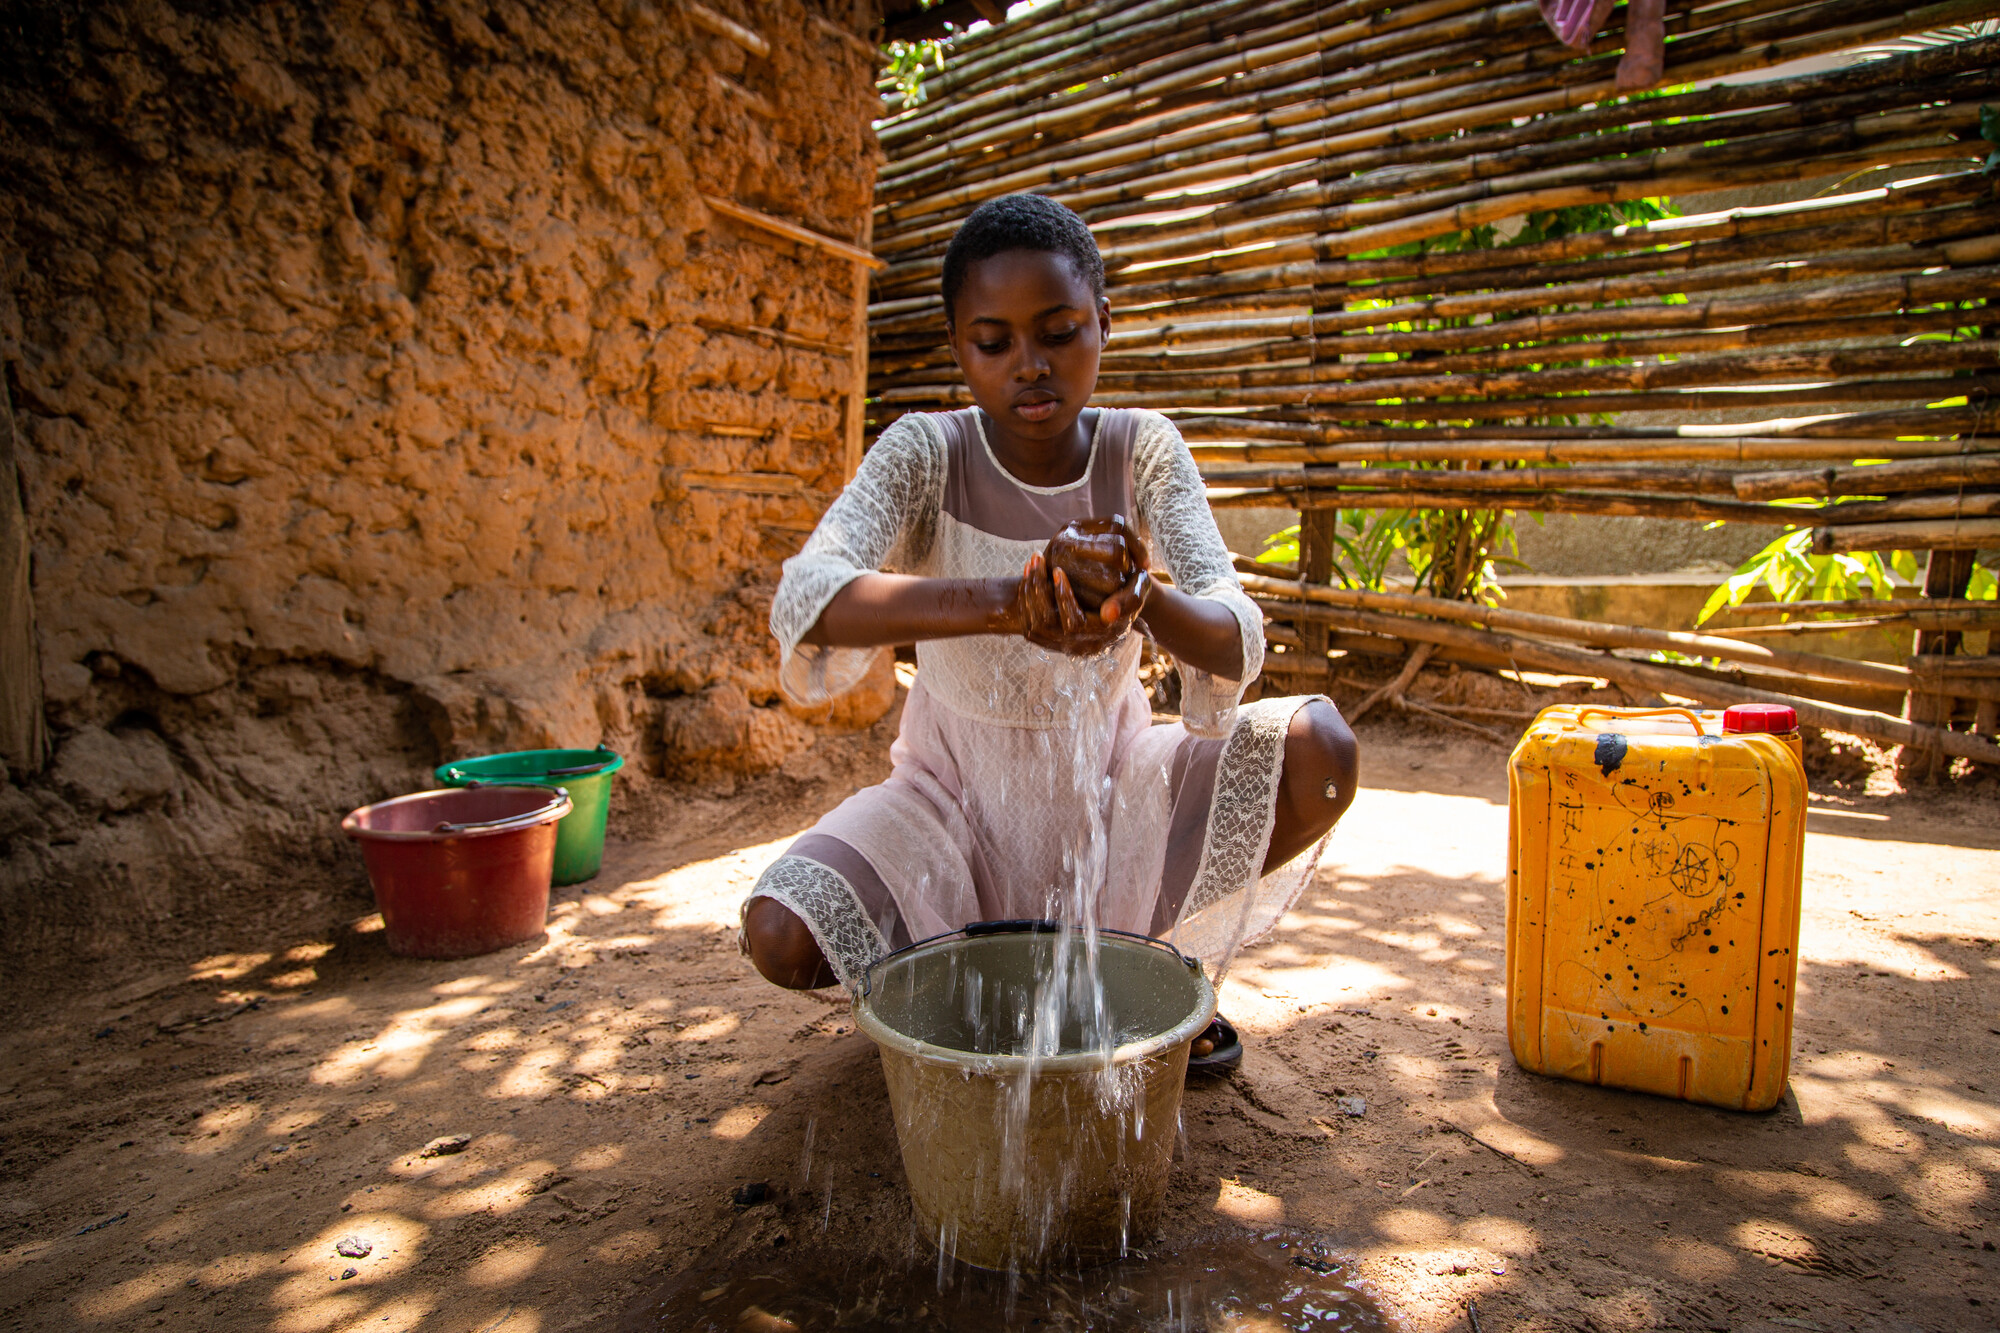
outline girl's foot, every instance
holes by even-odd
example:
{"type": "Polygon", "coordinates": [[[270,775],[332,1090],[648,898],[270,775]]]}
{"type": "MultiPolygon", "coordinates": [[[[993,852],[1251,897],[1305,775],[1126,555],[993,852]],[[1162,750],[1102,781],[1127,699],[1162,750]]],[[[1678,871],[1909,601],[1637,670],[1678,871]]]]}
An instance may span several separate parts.
{"type": "Polygon", "coordinates": [[[1196,1036],[1191,1046],[1188,1070],[1190,1074],[1227,1075],[1239,1068],[1244,1054],[1238,1033],[1229,1021],[1218,1013],[1204,1030],[1196,1036]]]}

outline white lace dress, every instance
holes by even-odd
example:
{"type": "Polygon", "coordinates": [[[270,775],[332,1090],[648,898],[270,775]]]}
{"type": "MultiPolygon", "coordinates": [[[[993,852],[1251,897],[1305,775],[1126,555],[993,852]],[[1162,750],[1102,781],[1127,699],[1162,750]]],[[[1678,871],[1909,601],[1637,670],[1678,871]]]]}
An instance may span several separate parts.
{"type": "Polygon", "coordinates": [[[881,650],[818,647],[800,642],[836,593],[860,574],[885,569],[930,577],[983,578],[1013,575],[1068,520],[1118,513],[1133,521],[1178,590],[1226,605],[1240,624],[1244,679],[1229,681],[1181,664],[1182,719],[1156,724],[1137,676],[1142,647],[1136,634],[1093,658],[1064,657],[1010,636],[978,636],[919,643],[917,677],[905,706],[888,781],[855,794],[800,838],[762,876],[750,895],[775,898],[805,920],[843,985],[857,989],[866,966],[896,947],[980,920],[1065,917],[1167,938],[1221,975],[1238,947],[1267,931],[1291,905],[1318,861],[1318,846],[1268,875],[1259,874],[1269,846],[1287,727],[1306,697],[1239,703],[1244,684],[1262,669],[1262,617],[1238,584],[1190,454],[1172,423],[1158,413],[1099,409],[1086,473],[1068,487],[1032,487],[1013,478],[993,455],[976,410],[903,416],[883,433],[798,555],[786,562],[770,625],[782,648],[781,685],[799,703],[814,704],[854,686],[881,650]]]}

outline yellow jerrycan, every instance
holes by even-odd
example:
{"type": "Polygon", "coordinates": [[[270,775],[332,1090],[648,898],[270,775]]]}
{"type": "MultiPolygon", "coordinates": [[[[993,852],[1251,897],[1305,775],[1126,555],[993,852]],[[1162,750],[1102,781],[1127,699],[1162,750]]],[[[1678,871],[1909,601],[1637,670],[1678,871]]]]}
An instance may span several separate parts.
{"type": "Polygon", "coordinates": [[[1743,1110],[1769,1110],[1783,1094],[1789,1073],[1807,791],[1792,708],[1750,704],[1722,711],[1562,706],[1544,709],[1530,726],[1510,759],[1509,882],[1506,933],[1507,1029],[1513,1056],[1528,1071],[1743,1110]]]}

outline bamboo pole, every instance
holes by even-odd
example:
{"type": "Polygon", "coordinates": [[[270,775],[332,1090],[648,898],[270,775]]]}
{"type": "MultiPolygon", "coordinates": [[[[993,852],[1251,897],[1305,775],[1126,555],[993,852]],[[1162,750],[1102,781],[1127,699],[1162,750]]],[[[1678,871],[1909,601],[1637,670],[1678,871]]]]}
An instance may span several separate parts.
{"type": "MultiPolygon", "coordinates": [[[[1319,234],[1323,225],[1348,217],[1353,205],[1340,205],[1329,215],[1306,196],[1289,201],[1302,229],[1289,237],[1274,232],[1271,246],[1230,254],[1195,247],[1187,256],[1169,256],[1150,269],[1113,266],[1106,278],[1119,303],[1158,302],[1191,293],[1255,290],[1259,285],[1319,285],[1404,279],[1403,288],[1389,287],[1388,298],[1424,289],[1418,280],[1455,275],[1445,291],[1519,285],[1481,272],[1518,265],[1526,282],[1548,281],[1548,265],[1619,252],[1632,252],[1623,265],[1605,262],[1579,269],[1579,278],[1648,270],[1641,260],[1657,256],[1656,268],[1686,268],[1729,257],[1705,249],[1683,259],[1675,253],[1681,243],[1710,238],[1735,239],[1815,223],[1892,216],[1935,205],[1897,191],[1816,217],[1803,205],[1788,206],[1784,211],[1742,210],[1745,215],[1675,232],[1624,227],[1525,247],[1440,254],[1356,259],[1339,257],[1337,239],[1319,234]]],[[[876,291],[886,297],[901,293],[932,294],[941,265],[940,254],[896,261],[877,281],[876,291]]],[[[1945,174],[1947,182],[1973,181],[1953,190],[1958,202],[1990,201],[1997,188],[1975,172],[1960,170],[1945,174]]],[[[1885,241],[1900,244],[1930,239],[1915,232],[1927,224],[1908,220],[1883,226],[1885,241]]],[[[1799,247],[1809,252],[1837,248],[1844,238],[1837,232],[1799,247]]],[[[1209,215],[1219,228],[1232,220],[1220,208],[1209,215]]],[[[1262,239],[1253,233],[1239,236],[1245,245],[1262,239]]],[[[1115,257],[1119,239],[1106,237],[1115,257]]]]}
{"type": "MultiPolygon", "coordinates": [[[[1696,413],[1848,402],[1898,401],[1919,404],[1962,395],[2000,393],[2000,375],[1940,376],[1931,378],[1855,379],[1784,388],[1687,389],[1638,393],[1593,392],[1588,397],[1456,398],[1385,405],[1378,400],[1355,402],[1319,401],[1306,406],[1316,421],[1448,419],[1461,422],[1563,416],[1585,409],[1594,414],[1646,412],[1696,413]]],[[[1197,408],[1237,409],[1264,407],[1301,408],[1305,395],[1286,390],[1235,394],[1197,393],[1178,403],[1157,393],[1098,393],[1092,400],[1098,406],[1185,410],[1197,408]]],[[[910,406],[968,406],[972,396],[961,386],[940,386],[933,391],[897,390],[882,394],[884,411],[900,412],[910,406]]]]}
{"type": "MultiPolygon", "coordinates": [[[[1084,175],[1061,176],[1060,194],[1096,225],[1150,210],[1157,195],[1227,176],[1250,178],[1234,191],[1238,212],[1272,211],[1270,195],[1310,180],[1320,181],[1314,193],[1321,206],[1364,197],[1442,191],[1487,177],[1561,172],[1610,151],[1675,153],[1701,160],[1703,118],[1676,124],[1656,120],[1614,136],[1583,129],[1578,137],[1535,140],[1534,115],[1590,102],[1592,90],[1560,89],[1475,109],[1473,116],[1495,119],[1502,128],[1446,135],[1468,95],[1463,90],[1427,99],[1443,108],[1425,124],[1411,120],[1407,105],[1358,111],[1304,124],[1285,124],[1291,115],[1266,115],[1270,128],[1162,157],[1084,175]],[[1441,137],[1412,141],[1405,137],[1413,127],[1437,129],[1441,137]],[[1333,133],[1349,125],[1381,127],[1333,133]]],[[[1752,142],[1785,130],[1804,131],[1842,121],[1865,123],[1892,106],[1953,97],[1984,97],[1993,77],[1975,61],[1974,72],[1921,85],[1841,93],[1832,81],[1822,83],[1811,100],[1728,116],[1734,139],[1752,142]]],[[[916,243],[928,230],[897,238],[898,249],[916,243]]],[[[1580,120],[1603,115],[1601,108],[1569,113],[1580,120]]],[[[1032,171],[1004,182],[1024,185],[1032,171]]],[[[1953,59],[1970,54],[1946,47],[1953,59]]],[[[1977,58],[1990,61],[1990,47],[1977,58]]]]}
{"type": "Polygon", "coordinates": [[[1931,459],[1840,467],[1737,474],[1732,481],[1736,497],[1753,500],[1860,495],[1951,486],[2000,484],[2000,455],[1931,459]]]}
{"type": "Polygon", "coordinates": [[[1283,507],[1304,511],[1330,509],[1424,509],[1469,510],[1495,509],[1525,512],[1586,514],[1607,517],[1641,517],[1786,526],[1801,517],[1797,509],[1727,500],[1579,491],[1541,491],[1501,492],[1449,490],[1441,486],[1434,490],[1319,490],[1302,488],[1207,492],[1211,509],[1283,507]]]}
{"type": "MultiPolygon", "coordinates": [[[[1228,439],[1272,439],[1300,445],[1394,445],[1407,442],[1466,444],[1479,448],[1508,449],[1511,441],[1529,441],[1534,450],[1554,441],[1566,445],[1589,441],[1672,446],[1680,442],[1717,443],[1742,442],[1780,446],[1796,441],[1851,442],[1870,457],[1889,457],[1871,450],[1909,443],[1928,452],[1958,452],[1956,443],[1909,440],[1907,436],[1955,434],[1979,429],[1986,421],[1981,409],[1961,406],[1838,413],[1713,425],[1692,423],[1664,429],[1550,424],[1405,426],[1361,425],[1262,417],[1180,416],[1176,423],[1185,440],[1228,439]]],[[[1451,455],[1453,457],[1510,458],[1510,453],[1451,455]]],[[[1771,455],[1761,454],[1699,455],[1703,457],[1764,458],[1771,455]]],[[[1362,461],[1393,461],[1406,456],[1393,452],[1362,461]]],[[[1551,455],[1545,461],[1600,461],[1592,459],[1559,459],[1551,455]]]]}
{"type": "Polygon", "coordinates": [[[1486,287],[1517,287],[1547,282],[1552,271],[1571,281],[1655,268],[1699,268],[1718,263],[1841,249],[1860,249],[1933,240],[1932,228],[1945,224],[1935,210],[1982,200],[1992,202],[2000,186],[1978,172],[1967,171],[1927,181],[1793,203],[1686,216],[1571,235],[1525,246],[1368,259],[1317,261],[1249,268],[1203,277],[1134,281],[1131,275],[1112,275],[1107,279],[1121,306],[1272,287],[1371,283],[1370,296],[1381,299],[1486,287]]]}
{"type": "MultiPolygon", "coordinates": [[[[1037,135],[1053,136],[1068,127],[1087,125],[1150,97],[1254,71],[1263,66],[1339,46],[1340,58],[1356,64],[1405,44],[1418,46],[1506,31],[1534,13],[1523,4],[1459,14],[1456,19],[1342,45],[1343,29],[1323,29],[1244,53],[1242,39],[1233,40],[1219,57],[1188,66],[1184,55],[1163,62],[1177,68],[1144,84],[1140,70],[1108,87],[1087,87],[1072,100],[1047,99],[1042,110],[1024,118],[1018,108],[1001,108],[974,124],[982,128],[952,135],[939,149],[967,156],[1004,142],[1037,135]]],[[[1979,6],[1953,2],[1906,13],[1877,0],[1837,0],[1802,10],[1773,15],[1676,44],[1676,80],[1689,82],[1818,53],[1842,20],[1869,24],[1857,41],[1921,31],[1909,22],[1950,23],[1979,6]]],[[[1328,145],[1327,153],[1454,132],[1476,116],[1489,123],[1594,102],[1614,91],[1607,62],[1593,83],[1578,83],[1533,102],[1520,96],[1471,111],[1465,105],[1469,95],[1460,91],[1455,105],[1426,117],[1401,104],[1385,113],[1397,128],[1372,131],[1372,139],[1328,145]]],[[[969,206],[979,200],[948,193],[920,202],[924,210],[969,206]]],[[[891,206],[882,220],[893,229],[920,205],[891,206]]],[[[1389,21],[1426,8],[1411,6],[1392,13],[1389,21]]]]}
{"type": "Polygon", "coordinates": [[[1813,531],[1812,546],[1816,555],[1887,550],[1971,550],[2000,548],[2000,517],[1980,517],[1820,526],[1813,531]]]}
{"type": "Polygon", "coordinates": [[[1617,625],[1482,606],[1478,604],[1406,593],[1367,591],[1291,582],[1248,573],[1238,576],[1246,591],[1261,601],[1305,601],[1318,605],[1424,615],[1439,619],[1531,634],[1602,648],[1630,648],[1671,651],[1786,670],[1805,676],[1906,691],[1916,678],[1908,668],[1768,648],[1712,635],[1617,625]]]}
{"type": "MultiPolygon", "coordinates": [[[[1356,169],[1342,157],[1456,133],[1469,125],[1501,123],[1598,103],[1614,92],[1607,63],[1592,83],[1554,75],[1559,87],[1548,89],[1552,73],[1544,70],[1392,101],[1348,117],[1358,127],[1341,134],[1326,126],[1298,132],[1287,146],[1248,156],[1231,169],[1170,159],[1178,164],[1127,182],[1093,188],[1079,181],[1057,196],[1082,212],[1154,196],[1228,175],[1260,175],[1310,156],[1324,164],[1320,176],[1356,169]]],[[[1842,42],[1824,29],[1814,33],[1815,18],[1837,11],[1874,18],[1871,37],[1890,37],[1924,29],[1908,27],[1918,11],[1905,13],[1876,0],[1854,0],[1759,19],[1734,37],[1710,36],[1705,47],[1721,54],[1674,71],[1676,80],[1688,82],[1812,55],[1842,42]],[[1805,34],[1772,45],[1764,36],[1781,33],[1805,34]]],[[[1108,105],[1103,96],[1092,103],[1040,112],[1024,122],[1017,114],[996,115],[982,132],[940,144],[935,153],[971,155],[997,145],[1041,135],[1053,137],[1061,126],[1083,115],[1082,107],[1108,105]]],[[[884,205],[884,246],[902,247],[910,218],[964,208],[1028,181],[961,187],[884,205]]],[[[1456,28],[1434,28],[1435,37],[1458,38],[1473,34],[1481,22],[1503,31],[1516,5],[1461,17],[1456,28]]],[[[1956,0],[1921,12],[1949,23],[1981,6],[1956,0]]],[[[1298,45],[1325,40],[1321,32],[1267,49],[1283,58],[1306,53],[1298,45]]],[[[1236,74],[1238,62],[1228,59],[1198,67],[1209,78],[1236,74]]],[[[1676,56],[1698,56],[1698,43],[1677,45],[1676,56]]],[[[1343,54],[1365,59],[1368,51],[1358,45],[1343,54]]]]}
{"type": "MultiPolygon", "coordinates": [[[[1215,136],[1231,132],[1225,125],[1277,110],[1291,120],[1311,118],[1307,107],[1344,109],[1412,98],[1447,87],[1545,67],[1551,77],[1565,77],[1571,57],[1565,48],[1552,49],[1544,34],[1529,23],[1503,34],[1453,42],[1427,42],[1418,50],[1328,74],[1317,54],[1281,63],[1222,84],[1230,95],[1217,99],[1208,88],[1168,97],[1142,119],[1095,130],[1082,141],[1059,140],[1038,150],[1033,139],[1002,145],[971,160],[938,155],[886,178],[881,197],[900,201],[946,176],[960,184],[1008,173],[1007,188],[1023,188],[1012,174],[1023,168],[1064,161],[1080,147],[1096,152],[1145,141],[1154,155],[1170,150],[1168,136],[1200,128],[1215,136]],[[1159,112],[1176,96],[1199,99],[1190,109],[1159,112]],[[1503,60],[1495,59],[1524,47],[1537,48],[1503,60]]],[[[1752,91],[1734,84],[1642,103],[1622,98],[1578,116],[1579,132],[1597,133],[1635,118],[1681,118],[1760,104],[1752,91]]],[[[1780,84],[1776,100],[1791,101],[1822,95],[1822,89],[1869,88],[1886,81],[1908,83],[1934,70],[1976,67],[1979,61],[1954,65],[1949,57],[1922,51],[1923,64],[1903,66],[1904,57],[1780,84]],[[1886,64],[1898,65],[1893,76],[1879,68],[1886,64]]],[[[1684,11],[1667,18],[1670,36],[1691,25],[1684,11]]],[[[1785,8],[1784,0],[1761,0],[1757,6],[1736,6],[1740,10],[1785,8]]]]}
{"type": "MultiPolygon", "coordinates": [[[[1528,367],[1554,368],[1622,359],[1715,354],[1845,340],[1890,340],[1899,345],[1919,334],[1960,329],[1968,322],[1966,310],[1945,307],[1916,313],[1834,318],[1791,324],[1740,325],[1724,330],[1573,340],[1532,342],[1407,359],[1410,353],[1424,354],[1427,333],[1384,335],[1343,335],[1332,350],[1341,357],[1396,352],[1396,361],[1304,362],[1314,344],[1304,338],[1271,340],[1193,352],[1114,353],[1103,357],[1098,383],[1109,390],[1171,383],[1178,387],[1250,386],[1289,383],[1361,382],[1407,375],[1414,364],[1432,375],[1494,371],[1528,367]],[[1193,375],[1195,371],[1230,372],[1259,367],[1256,375],[1193,375]],[[1263,370],[1278,363],[1294,363],[1289,371],[1263,370]]],[[[883,385],[936,382],[941,365],[908,371],[899,379],[883,375],[883,385]]],[[[1634,325],[1643,328],[1649,319],[1641,309],[1634,325]]]]}
{"type": "MultiPolygon", "coordinates": [[[[1216,465],[1334,465],[1358,463],[1524,462],[1534,464],[1764,462],[1822,458],[1849,461],[1856,457],[1904,457],[1957,456],[1961,444],[1954,441],[1784,438],[1701,441],[1669,438],[1586,441],[1524,439],[1433,441],[1384,441],[1331,445],[1193,445],[1189,448],[1197,463],[1216,465]]],[[[1983,443],[1986,449],[2000,450],[2000,439],[1983,443]]]]}
{"type": "Polygon", "coordinates": [[[1801,511],[1801,521],[1811,521],[1830,526],[1882,523],[1909,520],[1943,520],[2000,516],[2000,492],[1914,496],[1879,501],[1830,505],[1801,511]]]}
{"type": "MultiPolygon", "coordinates": [[[[1003,193],[1051,187],[1071,206],[1092,213],[1164,189],[1184,188],[1224,176],[1266,172],[1311,158],[1324,167],[1321,204],[1369,194],[1397,194],[1464,184],[1482,177],[1551,169],[1607,152],[1601,124],[1650,118],[1650,124],[1617,137],[1618,149],[1627,154],[1700,143],[1714,131],[1694,107],[1754,106],[1757,92],[1737,84],[1686,97],[1687,109],[1626,102],[1578,114],[1577,136],[1527,146],[1532,129],[1516,126],[1456,140],[1449,161],[1429,165],[1413,159],[1409,138],[1439,127],[1479,91],[1456,90],[1428,98],[1441,109],[1426,119],[1413,120],[1407,105],[1370,106],[1304,121],[1307,104],[1267,113],[1251,124],[1212,124],[1048,161],[894,206],[907,213],[946,213],[1003,193]]],[[[1880,87],[1887,73],[1863,66],[1860,73],[1784,81],[1793,87],[1770,95],[1779,105],[1731,119],[1735,139],[1840,121],[1916,101],[1985,96],[1996,79],[1985,66],[2000,57],[2000,40],[1987,39],[1967,53],[1954,44],[1928,62],[1900,61],[1898,86],[1880,87]],[[1930,67],[1971,69],[1976,73],[1918,88],[1930,67]]],[[[1480,111],[1501,122],[1594,102],[1605,90],[1592,85],[1516,99],[1480,111]]],[[[935,228],[911,229],[907,223],[885,244],[898,251],[930,243],[935,228]]]]}
{"type": "MultiPolygon", "coordinates": [[[[1528,2],[1483,7],[1472,0],[1421,0],[1376,18],[1351,19],[1322,29],[1314,16],[1269,30],[1233,36],[1179,51],[1101,83],[1085,83],[1077,94],[1042,99],[1039,110],[1028,113],[1003,96],[982,107],[960,107],[961,122],[950,135],[932,130],[933,151],[966,156],[1017,137],[1046,136],[1088,125],[1122,109],[1136,107],[1163,94],[1249,73],[1266,66],[1342,46],[1354,53],[1393,46],[1397,37],[1409,45],[1500,31],[1536,12],[1528,2]],[[1420,19],[1457,11],[1456,24],[1423,24],[1420,19]],[[1393,31],[1375,38],[1373,47],[1358,38],[1372,28],[1387,26],[1393,31]]],[[[904,215],[890,206],[883,221],[896,224],[904,215]]]]}
{"type": "Polygon", "coordinates": [[[1842,633],[1892,626],[1942,632],[1959,632],[2000,628],[2000,610],[1989,604],[1970,610],[1937,610],[1925,609],[1888,612],[1851,619],[1804,621],[1727,628],[1711,631],[1715,636],[1742,639],[1829,633],[1842,633]]]}
{"type": "Polygon", "coordinates": [[[1345,628],[1368,630],[1409,640],[1484,651],[1519,667],[1588,676],[1667,695],[1713,703],[1776,703],[1792,706],[1804,723],[1856,735],[1887,745],[1906,745],[1989,764],[2000,764],[2000,747],[1984,737],[1913,723],[1881,713],[1850,708],[1792,694],[1749,688],[1721,681],[1700,679],[1662,664],[1647,663],[1434,620],[1384,614],[1367,610],[1323,607],[1301,602],[1287,608],[1289,615],[1316,619],[1345,628]]]}
{"type": "MultiPolygon", "coordinates": [[[[1724,609],[1732,614],[1889,614],[1920,611],[2000,611],[2000,604],[1966,599],[1886,598],[1745,602],[1724,609]]],[[[2000,658],[1995,658],[1995,665],[2000,667],[2000,658]]]]}
{"type": "Polygon", "coordinates": [[[1458,375],[1419,374],[1365,381],[1302,383],[1280,382],[1272,386],[1190,388],[1189,377],[1176,377],[1177,383],[1152,384],[1148,376],[1134,376],[1097,400],[1106,405],[1133,397],[1131,390],[1165,390],[1182,406],[1221,405],[1258,401],[1318,405],[1394,399],[1411,400],[1476,397],[1490,410],[1494,399],[1513,396],[1624,392],[1810,380],[1833,380],[1868,374],[2000,369],[2000,339],[1834,350],[1797,349],[1746,354],[1724,354],[1653,364],[1606,365],[1538,371],[1475,372],[1458,375]]]}
{"type": "Polygon", "coordinates": [[[1324,489],[1351,487],[1381,490],[1429,490],[1441,487],[1459,491],[1492,491],[1502,500],[1507,492],[1561,489],[1604,489],[1630,492],[1719,496],[1736,498],[1731,479],[1741,474],[1725,469],[1679,466],[1528,468],[1485,471],[1439,471],[1392,467],[1331,467],[1309,466],[1236,468],[1200,467],[1201,475],[1209,486],[1286,489],[1324,489]]]}

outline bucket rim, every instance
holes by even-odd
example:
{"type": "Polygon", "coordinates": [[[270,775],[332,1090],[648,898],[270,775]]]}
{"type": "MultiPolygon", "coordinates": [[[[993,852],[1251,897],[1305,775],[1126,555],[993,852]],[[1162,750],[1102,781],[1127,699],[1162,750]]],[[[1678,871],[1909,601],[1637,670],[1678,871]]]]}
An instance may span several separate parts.
{"type": "Polygon", "coordinates": [[[476,783],[489,786],[512,784],[541,785],[552,779],[583,780],[615,774],[625,765],[623,756],[600,744],[594,748],[558,747],[468,756],[437,765],[432,774],[438,781],[458,786],[476,783]],[[539,756],[567,755],[591,754],[599,757],[596,762],[558,768],[533,761],[539,756]],[[466,766],[501,762],[521,759],[523,771],[484,775],[466,766]]]}
{"type": "MultiPolygon", "coordinates": [[[[1196,983],[1196,1001],[1190,1013],[1173,1027],[1145,1038],[1115,1046],[1107,1059],[1101,1051],[1086,1051],[1046,1057],[969,1052],[925,1042],[887,1024],[873,1011],[869,990],[853,994],[852,1005],[857,1027],[881,1049],[921,1062],[998,1075],[1026,1072],[1031,1066],[1038,1077],[1089,1073],[1154,1057],[1193,1040],[1215,1015],[1217,1004],[1214,988],[1198,960],[1182,954],[1170,942],[1134,932],[1100,929],[1100,947],[1167,953],[1187,966],[1196,983]]],[[[895,951],[873,966],[897,957],[938,950],[960,941],[1017,933],[1048,933],[1046,922],[981,923],[927,938],[895,951]]]]}
{"type": "Polygon", "coordinates": [[[365,828],[361,821],[369,812],[389,806],[432,797],[454,795],[467,789],[462,787],[439,788],[405,794],[356,808],[341,820],[341,830],[355,841],[423,842],[466,837],[480,837],[520,831],[558,821],[573,809],[573,800],[563,788],[529,784],[486,784],[482,790],[533,792],[548,799],[540,807],[502,819],[464,823],[442,823],[430,829],[394,830],[365,828]]]}

